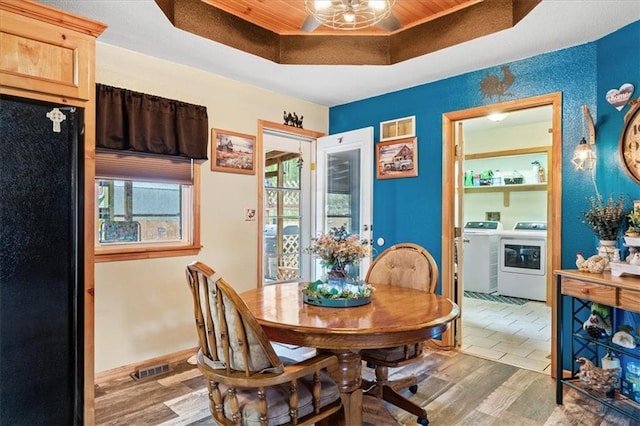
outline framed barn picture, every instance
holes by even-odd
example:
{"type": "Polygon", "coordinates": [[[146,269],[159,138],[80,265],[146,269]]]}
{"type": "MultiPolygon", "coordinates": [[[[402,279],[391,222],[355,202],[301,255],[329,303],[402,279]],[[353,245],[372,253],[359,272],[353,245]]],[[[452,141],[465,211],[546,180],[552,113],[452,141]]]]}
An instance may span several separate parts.
{"type": "Polygon", "coordinates": [[[376,177],[380,179],[414,177],[418,175],[417,138],[415,137],[379,142],[376,146],[376,177]]]}
{"type": "Polygon", "coordinates": [[[245,174],[255,174],[255,136],[224,130],[213,128],[211,140],[211,170],[225,172],[245,174]]]}

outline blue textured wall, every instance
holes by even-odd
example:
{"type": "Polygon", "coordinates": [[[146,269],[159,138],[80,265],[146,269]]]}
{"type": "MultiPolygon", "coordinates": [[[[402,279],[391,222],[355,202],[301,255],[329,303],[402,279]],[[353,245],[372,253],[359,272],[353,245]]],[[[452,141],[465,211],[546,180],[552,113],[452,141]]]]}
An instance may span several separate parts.
{"type": "MultiPolygon", "coordinates": [[[[510,89],[516,99],[562,91],[562,134],[563,138],[562,179],[562,268],[575,268],[575,252],[595,253],[596,240],[591,230],[580,221],[581,212],[589,206],[586,197],[595,193],[588,173],[575,171],[571,163],[572,152],[583,133],[581,105],[588,105],[596,123],[596,144],[598,157],[596,180],[600,193],[606,197],[609,193],[624,194],[630,209],[632,199],[640,199],[640,186],[629,178],[622,168],[619,156],[619,135],[628,106],[619,112],[605,100],[608,89],[618,88],[624,83],[632,83],[636,89],[634,99],[640,97],[640,20],[595,42],[506,64],[517,78],[510,89]]],[[[420,86],[331,108],[329,118],[331,134],[371,126],[375,129],[375,140],[379,140],[379,122],[414,115],[418,140],[419,174],[414,178],[374,180],[374,237],[384,236],[385,247],[403,241],[415,242],[428,249],[441,265],[442,131],[441,117],[443,113],[494,103],[496,99],[482,99],[478,84],[489,73],[500,75],[500,67],[492,67],[420,86]]],[[[572,364],[566,352],[563,361],[565,368],[572,364]]],[[[564,330],[571,329],[569,318],[565,317],[564,330]]]]}
{"type": "MultiPolygon", "coordinates": [[[[605,101],[606,90],[628,82],[636,85],[636,97],[640,90],[640,22],[636,22],[598,41],[513,62],[507,64],[516,78],[509,91],[515,96],[503,100],[518,99],[561,91],[563,95],[562,116],[563,153],[562,248],[562,267],[573,267],[576,251],[595,252],[595,241],[591,230],[580,222],[580,214],[587,206],[586,197],[594,193],[588,174],[574,171],[570,162],[573,151],[583,132],[581,105],[586,104],[597,119],[597,147],[599,156],[597,178],[599,189],[605,195],[612,191],[625,193],[629,200],[640,197],[637,185],[622,171],[617,151],[617,138],[622,126],[622,115],[605,101]]],[[[480,81],[488,74],[501,75],[500,67],[496,66],[431,83],[331,108],[329,113],[330,133],[332,134],[373,125],[375,132],[374,139],[379,140],[379,122],[412,115],[416,115],[416,134],[418,138],[418,176],[413,178],[374,180],[374,213],[375,237],[383,236],[386,240],[383,249],[398,242],[409,241],[422,245],[429,250],[440,264],[441,255],[442,137],[442,114],[448,112],[499,102],[495,99],[483,99],[479,90],[480,81]]]]}
{"type": "Polygon", "coordinates": [[[619,137],[623,124],[623,116],[631,109],[628,105],[619,112],[605,100],[606,91],[613,89],[617,89],[624,83],[632,83],[635,87],[634,99],[640,99],[640,22],[637,22],[597,41],[597,61],[598,67],[597,74],[598,106],[597,133],[596,138],[597,142],[598,164],[597,181],[600,192],[604,195],[612,192],[624,194],[628,200],[640,199],[640,186],[628,176],[622,168],[619,153],[619,137]]]}

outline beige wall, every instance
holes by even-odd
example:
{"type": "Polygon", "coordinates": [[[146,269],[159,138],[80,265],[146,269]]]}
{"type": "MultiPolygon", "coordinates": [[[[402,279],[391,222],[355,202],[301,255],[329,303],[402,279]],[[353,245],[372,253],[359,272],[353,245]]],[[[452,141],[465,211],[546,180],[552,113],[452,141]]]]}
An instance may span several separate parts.
{"type": "MultiPolygon", "coordinates": [[[[203,248],[199,256],[101,263],[96,264],[95,353],[96,373],[197,346],[191,301],[185,278],[185,265],[196,259],[202,260],[224,276],[240,292],[257,286],[257,223],[243,220],[246,208],[257,208],[257,176],[211,172],[209,160],[201,167],[201,223],[203,248]]],[[[238,82],[196,69],[128,51],[98,42],[96,82],[205,106],[208,110],[209,126],[255,135],[258,119],[281,122],[283,110],[296,112],[304,117],[304,128],[326,133],[328,126],[328,108],[238,82]]]]}

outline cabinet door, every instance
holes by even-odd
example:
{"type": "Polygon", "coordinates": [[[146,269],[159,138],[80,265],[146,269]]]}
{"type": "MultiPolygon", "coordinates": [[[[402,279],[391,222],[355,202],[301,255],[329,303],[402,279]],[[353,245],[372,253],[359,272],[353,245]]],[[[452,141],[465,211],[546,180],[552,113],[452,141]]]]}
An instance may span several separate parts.
{"type": "Polygon", "coordinates": [[[93,49],[94,39],[44,22],[39,22],[27,17],[2,11],[2,28],[0,32],[0,76],[3,85],[36,92],[59,95],[82,100],[90,99],[89,90],[93,90],[93,86],[89,84],[89,66],[93,61],[93,49]]]}

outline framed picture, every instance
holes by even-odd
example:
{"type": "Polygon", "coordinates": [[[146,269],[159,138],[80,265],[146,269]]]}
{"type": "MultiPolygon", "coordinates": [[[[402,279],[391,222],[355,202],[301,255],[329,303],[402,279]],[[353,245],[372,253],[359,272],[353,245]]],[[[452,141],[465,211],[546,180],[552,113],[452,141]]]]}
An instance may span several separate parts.
{"type": "Polygon", "coordinates": [[[378,179],[414,177],[418,175],[417,137],[411,137],[402,139],[380,142],[376,146],[376,175],[378,179]]]}
{"type": "Polygon", "coordinates": [[[211,142],[211,170],[225,172],[245,174],[255,174],[255,136],[224,130],[212,128],[211,142]]]}

